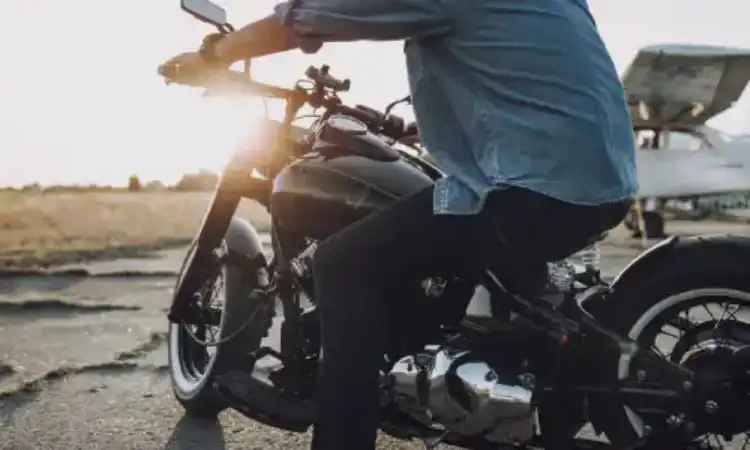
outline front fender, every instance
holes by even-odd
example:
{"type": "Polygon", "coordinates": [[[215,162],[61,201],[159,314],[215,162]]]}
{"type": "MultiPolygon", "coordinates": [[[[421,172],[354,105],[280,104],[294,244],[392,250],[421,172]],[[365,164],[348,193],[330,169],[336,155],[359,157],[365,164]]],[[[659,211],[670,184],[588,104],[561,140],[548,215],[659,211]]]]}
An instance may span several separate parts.
{"type": "Polygon", "coordinates": [[[225,238],[228,249],[243,255],[251,259],[263,254],[263,246],[262,241],[256,229],[245,220],[237,216],[233,216],[227,231],[225,238]]]}

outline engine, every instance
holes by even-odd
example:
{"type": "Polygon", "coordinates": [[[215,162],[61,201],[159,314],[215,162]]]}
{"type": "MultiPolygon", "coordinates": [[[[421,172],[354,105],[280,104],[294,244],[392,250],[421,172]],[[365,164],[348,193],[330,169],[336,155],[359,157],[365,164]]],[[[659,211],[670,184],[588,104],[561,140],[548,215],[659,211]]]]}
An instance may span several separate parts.
{"type": "Polygon", "coordinates": [[[401,358],[393,367],[387,376],[387,382],[391,389],[392,399],[399,409],[414,419],[428,426],[436,423],[461,436],[481,438],[490,442],[501,444],[523,444],[532,439],[536,428],[532,405],[533,374],[520,374],[513,379],[501,380],[497,373],[485,363],[476,359],[468,351],[432,347],[420,353],[401,358]]]}

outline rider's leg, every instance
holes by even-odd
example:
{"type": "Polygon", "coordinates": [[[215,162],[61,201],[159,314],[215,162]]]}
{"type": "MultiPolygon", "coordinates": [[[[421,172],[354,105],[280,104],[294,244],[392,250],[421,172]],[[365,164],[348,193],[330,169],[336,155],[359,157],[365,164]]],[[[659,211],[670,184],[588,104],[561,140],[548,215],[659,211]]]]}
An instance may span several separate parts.
{"type": "Polygon", "coordinates": [[[450,276],[476,273],[484,268],[498,240],[496,232],[498,227],[506,239],[521,242],[526,253],[564,252],[568,236],[578,240],[578,228],[592,235],[615,225],[600,223],[599,208],[575,207],[526,190],[506,189],[492,194],[484,211],[477,215],[465,216],[433,215],[433,189],[428,188],[360,221],[336,234],[319,246],[314,257],[315,296],[320,311],[323,354],[317,388],[317,417],[313,439],[313,450],[374,450],[378,418],[378,370],[382,362],[388,330],[387,312],[397,310],[398,305],[388,304],[406,283],[432,276],[450,276]]]}
{"type": "Polygon", "coordinates": [[[484,251],[490,238],[491,226],[484,216],[437,216],[433,214],[433,192],[430,188],[399,201],[392,206],[360,221],[333,236],[317,248],[313,263],[316,297],[320,314],[323,352],[317,389],[317,414],[312,447],[317,450],[374,450],[378,418],[378,371],[383,360],[387,330],[386,309],[392,309],[386,303],[405,281],[464,271],[481,266],[484,251]]]}

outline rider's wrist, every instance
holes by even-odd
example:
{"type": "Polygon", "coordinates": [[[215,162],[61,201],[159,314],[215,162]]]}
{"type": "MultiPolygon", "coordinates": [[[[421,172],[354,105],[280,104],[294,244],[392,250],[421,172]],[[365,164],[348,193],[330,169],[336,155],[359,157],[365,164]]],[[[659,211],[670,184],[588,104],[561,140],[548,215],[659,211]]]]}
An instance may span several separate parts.
{"type": "Polygon", "coordinates": [[[204,62],[208,65],[218,67],[229,67],[234,61],[228,61],[220,51],[220,46],[223,36],[218,34],[213,34],[205,37],[199,51],[199,53],[204,62]]]}

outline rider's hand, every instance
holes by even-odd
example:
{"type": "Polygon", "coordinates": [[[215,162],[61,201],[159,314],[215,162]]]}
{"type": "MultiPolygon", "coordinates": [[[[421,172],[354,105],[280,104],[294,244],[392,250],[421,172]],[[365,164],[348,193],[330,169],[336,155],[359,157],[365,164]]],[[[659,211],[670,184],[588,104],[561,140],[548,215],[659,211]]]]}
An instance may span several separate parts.
{"type": "Polygon", "coordinates": [[[180,54],[171,58],[159,66],[158,73],[166,79],[180,84],[195,85],[200,86],[204,80],[213,73],[225,70],[227,67],[222,64],[213,64],[209,63],[203,58],[199,52],[189,52],[180,54]]]}

